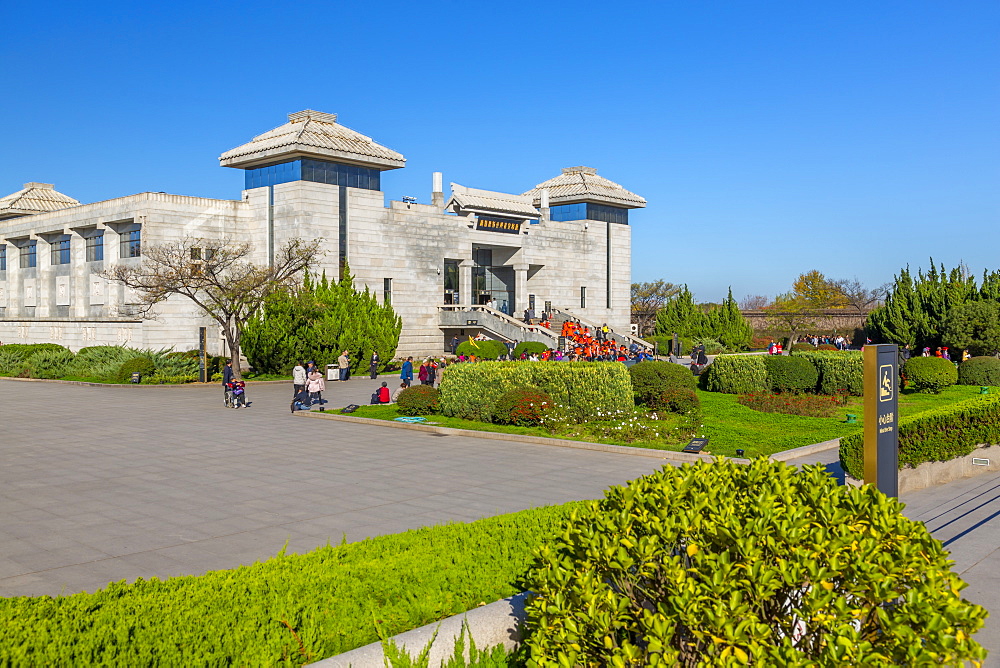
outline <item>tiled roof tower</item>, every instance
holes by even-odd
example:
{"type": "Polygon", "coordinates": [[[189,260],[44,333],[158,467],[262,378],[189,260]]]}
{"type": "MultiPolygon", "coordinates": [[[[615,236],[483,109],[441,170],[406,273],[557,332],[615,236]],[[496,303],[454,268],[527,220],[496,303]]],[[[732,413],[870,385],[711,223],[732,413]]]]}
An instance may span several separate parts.
{"type": "Polygon", "coordinates": [[[79,205],[80,202],[55,190],[52,184],[31,182],[25,184],[23,189],[4,197],[0,198],[0,219],[10,218],[57,210],[79,205]]]}
{"type": "Polygon", "coordinates": [[[597,175],[597,170],[589,167],[578,166],[563,169],[561,174],[540,184],[523,194],[532,198],[534,205],[539,206],[542,190],[549,190],[549,202],[554,205],[582,202],[595,202],[623,208],[642,208],[646,206],[646,199],[603,177],[597,175]]]}

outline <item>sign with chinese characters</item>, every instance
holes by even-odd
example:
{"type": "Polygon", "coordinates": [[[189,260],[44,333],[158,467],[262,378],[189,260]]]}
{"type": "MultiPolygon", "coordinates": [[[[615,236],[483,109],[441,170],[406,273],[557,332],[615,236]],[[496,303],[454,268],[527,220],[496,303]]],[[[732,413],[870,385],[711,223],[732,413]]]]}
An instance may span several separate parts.
{"type": "Polygon", "coordinates": [[[880,345],[866,345],[864,349],[864,473],[865,483],[873,484],[887,496],[898,496],[898,346],[894,344],[880,345]]]}
{"type": "Polygon", "coordinates": [[[476,230],[518,234],[521,230],[522,220],[497,217],[489,217],[479,216],[477,220],[476,230]]]}

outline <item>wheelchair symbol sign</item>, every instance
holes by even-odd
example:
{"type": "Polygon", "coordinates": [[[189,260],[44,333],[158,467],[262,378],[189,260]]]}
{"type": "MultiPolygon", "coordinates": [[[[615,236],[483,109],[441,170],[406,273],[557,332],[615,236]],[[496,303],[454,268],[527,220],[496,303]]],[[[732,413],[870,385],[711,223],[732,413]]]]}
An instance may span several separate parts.
{"type": "Polygon", "coordinates": [[[881,365],[879,368],[879,402],[892,401],[894,394],[894,389],[895,375],[893,372],[893,366],[891,365],[881,365]]]}

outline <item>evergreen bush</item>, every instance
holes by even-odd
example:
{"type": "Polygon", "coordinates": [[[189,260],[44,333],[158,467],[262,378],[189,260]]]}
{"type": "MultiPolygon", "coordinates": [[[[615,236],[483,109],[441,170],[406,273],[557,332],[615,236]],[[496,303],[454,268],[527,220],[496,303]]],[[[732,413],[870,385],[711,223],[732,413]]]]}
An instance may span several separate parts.
{"type": "Polygon", "coordinates": [[[771,355],[764,357],[764,362],[767,369],[768,382],[771,389],[777,392],[811,392],[816,390],[819,378],[819,373],[816,367],[809,361],[800,357],[771,355]]]}
{"type": "Polygon", "coordinates": [[[405,389],[401,392],[397,400],[397,406],[400,414],[406,416],[415,416],[433,414],[440,412],[440,393],[438,389],[428,385],[416,385],[405,389]]]}
{"type": "Polygon", "coordinates": [[[823,343],[818,345],[816,349],[819,351],[838,351],[839,349],[834,345],[826,343],[823,343]]]}
{"type": "Polygon", "coordinates": [[[942,358],[922,357],[912,357],[903,365],[903,372],[910,387],[918,392],[927,393],[938,393],[944,388],[957,383],[958,379],[958,372],[954,364],[950,361],[942,358]]]}
{"type": "Polygon", "coordinates": [[[765,666],[962,665],[964,661],[984,659],[985,651],[973,638],[988,612],[959,596],[965,584],[952,570],[948,554],[922,523],[904,517],[901,504],[870,487],[839,486],[822,466],[794,467],[760,457],[744,467],[728,460],[664,469],[607,491],[603,500],[590,502],[566,521],[560,534],[540,548],[524,585],[535,594],[528,600],[525,645],[529,666],[765,666]]]}
{"type": "Polygon", "coordinates": [[[767,369],[761,355],[729,355],[717,357],[709,366],[702,376],[705,389],[709,391],[736,394],[758,393],[767,391],[767,369]]]}
{"type": "Polygon", "coordinates": [[[796,353],[792,356],[808,360],[816,367],[819,374],[818,391],[822,394],[832,395],[845,393],[857,396],[862,396],[864,392],[863,371],[863,354],[859,351],[815,351],[811,352],[796,353]]]}
{"type": "Polygon", "coordinates": [[[700,418],[701,412],[700,400],[693,388],[672,387],[666,389],[650,402],[649,406],[652,410],[669,412],[684,415],[694,418],[700,418]]]}
{"type": "Polygon", "coordinates": [[[252,367],[263,373],[289,373],[297,361],[335,360],[344,349],[350,352],[352,371],[367,370],[373,352],[377,352],[384,366],[394,358],[402,325],[390,302],[383,304],[367,287],[362,291],[356,290],[349,269],[345,269],[345,277],[338,282],[329,281],[324,273],[319,279],[307,275],[300,287],[270,295],[256,317],[248,321],[243,332],[242,349],[252,367]]]}
{"type": "Polygon", "coordinates": [[[26,360],[26,366],[33,378],[54,379],[69,375],[68,371],[72,366],[75,356],[72,352],[64,348],[58,349],[42,349],[35,352],[26,360]]]}
{"type": "MultiPolygon", "coordinates": [[[[926,411],[911,417],[903,418],[899,423],[899,468],[916,466],[929,461],[947,461],[970,454],[979,446],[1000,444],[1000,395],[988,395],[973,398],[947,406],[926,411]]],[[[859,480],[864,478],[863,455],[864,437],[862,433],[856,433],[842,438],[840,444],[840,459],[844,469],[851,476],[859,480]]]]}
{"type": "Polygon", "coordinates": [[[131,383],[131,378],[133,373],[140,373],[142,377],[153,376],[156,372],[156,367],[153,361],[147,357],[136,357],[126,361],[120,365],[115,380],[119,383],[131,383]]]}
{"type": "Polygon", "coordinates": [[[668,389],[675,388],[685,388],[694,389],[697,384],[697,380],[685,366],[665,361],[655,361],[647,360],[631,366],[628,370],[631,380],[636,403],[650,406],[652,401],[668,389]]]}
{"type": "Polygon", "coordinates": [[[723,353],[726,348],[721,342],[713,338],[696,338],[691,343],[691,350],[695,347],[704,346],[706,355],[717,355],[723,353]]]}
{"type": "Polygon", "coordinates": [[[69,352],[67,348],[53,343],[42,343],[40,344],[7,344],[0,346],[0,375],[15,377],[28,377],[32,375],[28,360],[37,353],[44,352],[69,352]]]}
{"type": "Polygon", "coordinates": [[[548,394],[554,403],[566,410],[574,419],[582,421],[601,412],[613,413],[633,410],[633,392],[629,374],[624,365],[617,362],[571,362],[549,363],[517,361],[503,362],[466,363],[450,365],[440,384],[442,414],[486,422],[491,422],[493,407],[501,396],[510,389],[528,387],[536,388],[548,394]]]}
{"type": "Polygon", "coordinates": [[[504,393],[497,401],[491,413],[494,423],[519,426],[535,426],[539,424],[546,411],[552,407],[551,397],[546,393],[534,388],[515,388],[504,393]]]}
{"type": "Polygon", "coordinates": [[[992,356],[982,356],[971,358],[959,364],[958,371],[958,384],[984,386],[1000,386],[1000,359],[992,356]]]}
{"type": "Polygon", "coordinates": [[[791,351],[796,352],[808,352],[815,351],[818,349],[810,343],[796,343],[791,346],[791,351]]]}
{"type": "Polygon", "coordinates": [[[474,356],[478,359],[495,360],[502,356],[507,355],[509,351],[506,345],[500,341],[492,340],[487,340],[483,341],[465,341],[459,344],[456,350],[456,355],[464,355],[468,357],[474,356]]]}
{"type": "MultiPolygon", "coordinates": [[[[518,360],[523,353],[529,356],[532,354],[536,354],[540,355],[549,349],[544,343],[531,341],[526,341],[518,344],[513,351],[513,357],[518,360]]],[[[506,349],[503,353],[506,354],[506,349]]]]}

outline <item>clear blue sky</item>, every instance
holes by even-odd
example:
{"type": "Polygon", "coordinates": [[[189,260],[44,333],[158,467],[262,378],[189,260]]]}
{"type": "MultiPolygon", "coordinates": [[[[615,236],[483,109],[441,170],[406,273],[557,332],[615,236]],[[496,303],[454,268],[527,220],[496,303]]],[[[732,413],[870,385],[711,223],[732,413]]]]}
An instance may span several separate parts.
{"type": "Polygon", "coordinates": [[[951,266],[963,260],[973,271],[998,268],[1000,112],[1000,2],[981,2],[458,3],[398,2],[359,3],[193,2],[13,3],[5,7],[0,73],[5,88],[0,112],[0,191],[6,195],[28,181],[54,182],[58,189],[86,203],[148,190],[213,197],[239,198],[243,172],[218,167],[218,154],[286,121],[286,113],[308,108],[338,113],[341,122],[406,155],[409,166],[383,176],[383,189],[393,200],[409,194],[428,201],[432,170],[462,185],[519,193],[573,165],[584,164],[647,198],[649,208],[633,213],[633,279],[687,283],[701,300],[716,301],[731,284],[736,295],[785,292],[798,274],[809,269],[879,285],[907,264],[926,267],[930,256],[951,266]]]}

